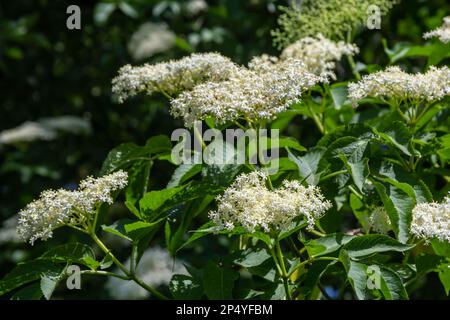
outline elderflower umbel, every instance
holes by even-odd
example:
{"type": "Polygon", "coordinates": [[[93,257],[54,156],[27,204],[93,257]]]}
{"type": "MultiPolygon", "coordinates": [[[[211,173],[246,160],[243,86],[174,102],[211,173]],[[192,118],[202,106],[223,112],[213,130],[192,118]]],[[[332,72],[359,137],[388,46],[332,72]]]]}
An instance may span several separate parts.
{"type": "Polygon", "coordinates": [[[332,77],[334,77],[333,69],[335,68],[335,61],[341,60],[342,56],[345,55],[353,56],[359,52],[359,48],[354,44],[349,44],[342,41],[336,42],[326,38],[320,33],[315,37],[306,37],[299,40],[285,48],[281,54],[281,59],[291,58],[298,59],[305,63],[311,72],[319,75],[327,72],[332,77]]]}
{"type": "Polygon", "coordinates": [[[129,97],[142,93],[150,95],[156,92],[160,92],[172,96],[186,90],[190,90],[196,85],[203,82],[216,82],[226,80],[238,72],[239,67],[228,58],[216,53],[200,53],[191,55],[178,60],[174,60],[153,65],[145,64],[142,66],[134,67],[130,65],[126,65],[119,70],[119,75],[112,80],[112,91],[118,95],[119,102],[122,102],[129,97]]]}
{"type": "Polygon", "coordinates": [[[444,22],[442,26],[432,31],[428,32],[424,34],[424,38],[427,39],[434,37],[438,37],[441,42],[445,43],[449,43],[450,41],[450,16],[448,16],[444,18],[444,22]]]}
{"type": "Polygon", "coordinates": [[[209,116],[213,116],[219,123],[223,123],[241,118],[257,122],[261,120],[272,120],[276,114],[285,110],[292,104],[298,102],[302,93],[320,82],[326,82],[328,78],[311,73],[300,60],[288,59],[277,63],[267,63],[259,69],[253,66],[253,70],[243,69],[237,74],[226,81],[218,82],[209,82],[197,85],[193,90],[184,92],[171,101],[171,112],[175,117],[183,117],[186,127],[192,127],[196,120],[202,120],[209,116]]]}
{"type": "Polygon", "coordinates": [[[389,217],[384,207],[376,207],[372,212],[369,218],[369,224],[371,229],[378,233],[383,234],[387,234],[392,228],[389,217]]]}
{"type": "Polygon", "coordinates": [[[134,32],[128,44],[128,51],[134,60],[141,60],[150,57],[154,55],[168,50],[175,45],[176,37],[175,33],[170,30],[169,29],[166,24],[148,22],[141,25],[136,32],[134,32]]]}
{"type": "Polygon", "coordinates": [[[217,198],[218,204],[217,210],[209,213],[209,216],[219,229],[226,229],[230,230],[237,226],[241,226],[250,232],[261,229],[267,232],[274,230],[278,230],[287,227],[296,217],[304,217],[308,224],[308,228],[313,228],[315,220],[319,219],[332,205],[329,201],[325,200],[318,187],[312,186],[305,187],[296,181],[284,181],[281,187],[272,191],[266,187],[267,176],[261,172],[253,172],[239,175],[233,184],[225,190],[224,194],[217,198]]]}
{"type": "Polygon", "coordinates": [[[411,233],[417,237],[427,239],[425,240],[437,239],[441,241],[445,241],[450,242],[450,194],[440,203],[433,202],[431,203],[423,203],[417,204],[412,213],[413,217],[411,228],[411,233]]]}
{"type": "Polygon", "coordinates": [[[19,213],[19,218],[17,230],[18,234],[25,241],[29,241],[32,245],[37,239],[46,240],[52,237],[53,230],[65,225],[77,226],[85,227],[86,223],[94,216],[96,210],[101,203],[113,203],[112,193],[125,187],[127,183],[127,173],[123,171],[116,171],[118,172],[95,179],[90,177],[80,183],[79,189],[72,191],[62,189],[56,190],[47,190],[41,193],[40,198],[30,203],[23,209],[19,213]]]}
{"type": "Polygon", "coordinates": [[[400,102],[407,101],[411,101],[417,103],[426,102],[430,103],[441,99],[450,94],[450,69],[445,66],[440,68],[432,67],[425,73],[409,74],[403,71],[397,66],[393,66],[381,71],[364,76],[360,81],[354,83],[350,83],[348,87],[349,97],[356,107],[358,101],[366,97],[371,97],[385,99],[392,99],[400,102]]]}
{"type": "Polygon", "coordinates": [[[57,137],[57,133],[52,129],[37,122],[28,121],[14,128],[6,130],[0,132],[0,144],[14,144],[24,142],[30,142],[38,140],[43,140],[47,141],[55,139],[57,137]]]}

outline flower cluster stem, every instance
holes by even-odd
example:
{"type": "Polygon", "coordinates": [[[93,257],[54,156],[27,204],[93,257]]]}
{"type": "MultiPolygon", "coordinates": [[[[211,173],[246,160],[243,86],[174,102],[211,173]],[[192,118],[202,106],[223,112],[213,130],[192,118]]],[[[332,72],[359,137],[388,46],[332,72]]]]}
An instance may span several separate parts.
{"type": "Polygon", "coordinates": [[[111,251],[98,237],[94,232],[90,232],[90,236],[105,254],[109,256],[117,267],[122,270],[128,279],[133,281],[156,297],[161,300],[168,300],[168,298],[164,295],[154,288],[148,285],[134,274],[131,273],[114,255],[111,251]]]}

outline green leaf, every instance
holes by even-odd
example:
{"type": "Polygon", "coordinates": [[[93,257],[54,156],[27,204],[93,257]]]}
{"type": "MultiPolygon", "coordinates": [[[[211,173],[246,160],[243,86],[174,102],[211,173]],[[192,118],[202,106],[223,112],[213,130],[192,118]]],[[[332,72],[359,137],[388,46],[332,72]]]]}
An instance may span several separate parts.
{"type": "Polygon", "coordinates": [[[409,145],[412,138],[412,136],[404,123],[400,121],[395,121],[389,128],[385,133],[381,132],[376,132],[383,140],[399,149],[403,153],[408,156],[412,155],[409,149],[409,145]]]}
{"type": "Polygon", "coordinates": [[[147,152],[151,154],[155,154],[170,153],[172,149],[172,143],[170,139],[170,138],[165,135],[158,135],[148,139],[144,148],[147,152]]]}
{"type": "Polygon", "coordinates": [[[174,275],[171,280],[169,286],[170,291],[175,300],[187,300],[200,299],[203,294],[203,289],[201,284],[194,278],[190,276],[184,275],[174,275]]]}
{"type": "Polygon", "coordinates": [[[330,86],[330,91],[332,99],[333,99],[334,107],[339,110],[345,103],[348,99],[347,98],[348,93],[347,90],[347,84],[345,83],[337,83],[330,86]]]}
{"type": "Polygon", "coordinates": [[[416,265],[417,277],[422,276],[430,272],[437,271],[439,266],[444,258],[435,255],[433,254],[422,253],[417,256],[415,260],[416,265]]]}
{"type": "Polygon", "coordinates": [[[136,207],[132,201],[127,200],[126,202],[125,200],[125,206],[128,208],[130,212],[134,214],[137,218],[142,219],[142,218],[139,211],[136,207]]]}
{"type": "Polygon", "coordinates": [[[340,249],[344,245],[350,241],[355,237],[353,236],[340,233],[333,233],[335,234],[330,234],[320,238],[312,240],[307,241],[305,244],[308,254],[313,258],[329,254],[334,252],[340,249]]]}
{"type": "Polygon", "coordinates": [[[167,188],[173,188],[178,186],[202,171],[202,165],[200,164],[181,164],[181,165],[177,167],[172,175],[171,179],[168,183],[167,188]]]}
{"type": "Polygon", "coordinates": [[[90,268],[95,270],[98,263],[95,256],[94,252],[90,246],[80,243],[71,243],[67,244],[61,245],[51,249],[44,253],[40,258],[50,260],[56,262],[69,263],[67,264],[77,263],[82,264],[90,268]]]}
{"type": "Polygon", "coordinates": [[[362,263],[351,260],[347,254],[345,250],[341,250],[340,259],[344,266],[347,272],[347,276],[349,281],[355,292],[357,299],[362,300],[370,299],[371,296],[368,290],[367,283],[368,285],[367,265],[362,263]]]}
{"type": "MultiPolygon", "coordinates": [[[[183,186],[156,191],[152,191],[146,194],[143,199],[140,200],[141,213],[144,219],[151,222],[159,218],[162,214],[176,206],[186,203],[189,201],[200,198],[204,198],[207,196],[214,196],[223,191],[223,187],[203,182],[193,181],[183,186]]],[[[207,201],[211,201],[210,197],[207,201]]]]}
{"type": "Polygon", "coordinates": [[[203,285],[205,293],[209,299],[218,300],[228,299],[232,299],[232,290],[234,286],[234,283],[240,275],[236,271],[220,267],[212,261],[209,261],[204,270],[203,275],[203,285]]]}
{"type": "Polygon", "coordinates": [[[158,213],[159,209],[165,205],[168,202],[173,199],[173,197],[183,189],[183,187],[176,187],[172,188],[169,188],[156,191],[151,191],[145,194],[143,198],[139,201],[139,205],[141,209],[141,214],[147,217],[150,217],[158,213]]]}
{"type": "Polygon", "coordinates": [[[100,263],[100,267],[102,270],[107,269],[113,265],[114,261],[113,261],[111,256],[106,254],[100,263]]]}
{"type": "Polygon", "coordinates": [[[271,257],[269,253],[268,253],[266,249],[258,249],[250,248],[240,253],[240,256],[236,259],[233,261],[237,264],[243,267],[248,268],[255,267],[260,265],[265,262],[269,259],[271,259],[271,257]]]}
{"type": "Polygon", "coordinates": [[[383,38],[382,41],[382,45],[383,43],[385,53],[389,56],[390,63],[394,63],[406,57],[411,48],[411,45],[407,43],[401,42],[397,42],[392,49],[388,48],[387,41],[387,40],[383,38]]]}
{"type": "Polygon", "coordinates": [[[303,156],[298,157],[293,154],[288,148],[289,159],[296,163],[299,171],[299,175],[304,178],[308,185],[317,185],[320,180],[321,172],[319,172],[319,163],[326,149],[321,147],[312,148],[308,153],[303,156]]]}
{"type": "Polygon", "coordinates": [[[138,221],[129,219],[123,219],[119,220],[108,226],[102,225],[102,229],[107,232],[114,234],[124,239],[131,241],[135,241],[140,239],[144,237],[149,233],[160,226],[158,225],[166,218],[163,218],[158,220],[151,223],[142,221],[138,221]]]}
{"type": "Polygon", "coordinates": [[[432,246],[435,253],[440,256],[450,258],[450,243],[446,241],[440,241],[437,239],[434,239],[430,240],[432,246]]]}
{"type": "Polygon", "coordinates": [[[370,174],[368,165],[369,159],[365,158],[362,161],[354,162],[349,161],[344,154],[340,154],[340,158],[344,163],[353,180],[354,183],[360,192],[363,192],[363,187],[367,178],[370,174]]]}
{"type": "Polygon", "coordinates": [[[66,268],[65,268],[60,272],[51,272],[53,271],[45,272],[41,277],[40,284],[40,288],[45,298],[48,300],[50,299],[54,291],[62,279],[63,280],[66,276],[66,268]]]}
{"type": "MultiPolygon", "coordinates": [[[[291,149],[296,150],[300,152],[307,151],[307,149],[299,143],[296,139],[289,137],[282,137],[278,139],[278,142],[279,148],[285,148],[287,147],[291,149]]],[[[272,141],[275,139],[271,139],[272,141]]]]}
{"type": "Polygon", "coordinates": [[[353,212],[353,213],[358,220],[362,227],[365,231],[368,231],[370,227],[369,221],[369,217],[370,215],[365,205],[357,196],[352,193],[350,195],[350,206],[353,212]]]}
{"type": "Polygon", "coordinates": [[[109,174],[120,169],[125,169],[131,167],[135,161],[149,160],[149,152],[144,148],[146,147],[141,147],[133,143],[124,143],[110,151],[105,160],[100,171],[100,175],[109,174]]]}
{"type": "Polygon", "coordinates": [[[129,241],[133,240],[129,237],[128,237],[124,227],[124,224],[131,222],[133,220],[128,219],[124,219],[122,220],[116,221],[112,224],[108,226],[104,225],[101,226],[102,230],[109,233],[113,234],[129,241]]]}
{"type": "Polygon", "coordinates": [[[380,289],[382,293],[386,300],[401,300],[408,299],[408,295],[405,288],[401,278],[395,271],[391,269],[384,266],[380,266],[379,269],[380,270],[381,282],[380,280],[381,287],[380,289]]]}
{"type": "Polygon", "coordinates": [[[448,259],[447,258],[446,262],[442,263],[438,268],[439,279],[444,287],[447,296],[448,296],[450,292],[450,260],[448,259]]]}
{"type": "Polygon", "coordinates": [[[407,172],[402,168],[391,163],[383,162],[380,168],[379,173],[385,177],[390,178],[387,182],[402,187],[407,193],[414,192],[417,203],[428,202],[433,202],[433,197],[428,187],[415,173],[407,172]],[[401,186],[395,182],[402,183],[401,186]],[[413,188],[411,190],[406,184],[413,188]]]}
{"type": "Polygon", "coordinates": [[[247,268],[247,269],[251,274],[262,278],[266,280],[271,282],[275,282],[279,279],[279,275],[276,271],[276,267],[274,263],[273,259],[268,259],[264,261],[259,265],[247,268]]]}
{"type": "Polygon", "coordinates": [[[14,294],[11,298],[11,300],[39,300],[42,298],[43,294],[40,287],[40,282],[36,282],[32,284],[21,289],[14,293],[14,294]]]}
{"type": "Polygon", "coordinates": [[[323,147],[327,148],[331,146],[331,144],[335,142],[339,139],[345,137],[352,137],[357,139],[353,141],[360,139],[369,140],[374,137],[374,133],[372,132],[372,128],[365,124],[358,123],[356,124],[352,124],[341,126],[337,128],[332,132],[325,135],[318,141],[317,146],[323,147]]]}
{"type": "Polygon", "coordinates": [[[356,260],[366,258],[374,254],[394,251],[395,252],[403,252],[408,250],[415,246],[411,245],[406,245],[401,243],[396,240],[384,235],[378,235],[375,234],[371,235],[367,235],[355,237],[349,242],[343,246],[347,252],[348,256],[352,259],[356,260]]]}
{"type": "Polygon", "coordinates": [[[0,281],[0,296],[23,285],[34,281],[40,279],[42,274],[49,272],[59,273],[65,268],[62,265],[56,264],[49,260],[39,259],[28,261],[29,262],[20,263],[8,274],[0,281]]]}
{"type": "Polygon", "coordinates": [[[307,226],[307,222],[302,222],[295,222],[290,225],[286,228],[281,230],[281,231],[278,237],[278,241],[280,241],[290,236],[294,233],[303,228],[306,226],[307,226]]]}
{"type": "Polygon", "coordinates": [[[301,286],[299,288],[301,297],[305,295],[306,299],[312,299],[312,296],[322,276],[327,272],[329,268],[337,263],[336,261],[313,261],[305,274],[305,278],[302,282],[301,286]]]}
{"type": "Polygon", "coordinates": [[[330,145],[327,151],[328,154],[335,158],[338,158],[344,155],[348,161],[354,164],[361,162],[363,160],[369,141],[368,139],[357,138],[348,136],[346,137],[340,138],[334,142],[330,145]]]}
{"type": "Polygon", "coordinates": [[[128,170],[128,184],[125,191],[126,201],[131,203],[136,204],[141,197],[147,192],[150,177],[150,173],[153,166],[153,162],[150,158],[146,160],[135,161],[132,165],[128,170]]]}
{"type": "Polygon", "coordinates": [[[390,184],[387,187],[380,183],[375,181],[373,183],[379,195],[388,214],[392,227],[401,243],[406,243],[410,234],[410,227],[412,219],[412,210],[416,203],[414,191],[409,185],[405,184],[396,183],[396,185],[390,184]]]}
{"type": "Polygon", "coordinates": [[[194,231],[193,232],[193,233],[189,238],[177,251],[181,250],[183,248],[188,245],[205,236],[214,232],[211,228],[215,225],[214,224],[211,220],[203,225],[198,229],[194,231]]]}

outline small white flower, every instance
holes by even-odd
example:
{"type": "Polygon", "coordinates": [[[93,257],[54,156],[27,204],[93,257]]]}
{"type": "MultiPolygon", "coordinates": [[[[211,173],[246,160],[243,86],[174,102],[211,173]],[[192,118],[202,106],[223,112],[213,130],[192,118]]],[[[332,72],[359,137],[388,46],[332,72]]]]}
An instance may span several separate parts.
{"type": "Polygon", "coordinates": [[[429,240],[436,238],[441,241],[445,241],[450,242],[450,194],[440,203],[433,202],[431,203],[423,203],[417,204],[412,213],[413,217],[411,229],[411,233],[417,237],[429,240]]]}
{"type": "Polygon", "coordinates": [[[193,54],[184,58],[156,64],[144,64],[143,66],[133,67],[130,65],[126,65],[119,70],[119,75],[112,80],[112,91],[118,95],[119,102],[122,102],[129,97],[142,93],[150,95],[156,92],[164,93],[172,96],[184,91],[192,89],[195,85],[205,82],[216,82],[226,80],[239,71],[239,67],[228,58],[216,53],[206,53],[202,54],[193,54]]]}
{"type": "Polygon", "coordinates": [[[186,127],[192,127],[195,121],[202,120],[209,116],[213,116],[219,124],[243,118],[252,121],[271,120],[279,113],[285,110],[291,105],[299,101],[302,94],[320,82],[327,82],[327,77],[318,76],[310,72],[301,61],[293,59],[287,59],[278,63],[265,62],[258,67],[255,59],[250,65],[251,70],[242,68],[239,73],[233,75],[229,80],[220,82],[209,82],[198,85],[191,90],[184,92],[171,101],[171,113],[176,117],[183,117],[186,127]]]}
{"type": "Polygon", "coordinates": [[[319,188],[312,186],[305,187],[296,181],[284,181],[281,187],[272,191],[266,187],[267,176],[261,172],[253,172],[239,175],[233,184],[225,190],[224,194],[217,198],[218,204],[217,210],[209,213],[209,217],[217,225],[219,229],[232,229],[236,226],[242,226],[250,232],[261,229],[267,232],[271,230],[277,230],[286,227],[298,217],[304,217],[307,222],[309,228],[313,228],[315,220],[319,219],[332,206],[330,202],[323,197],[319,188]]]}
{"type": "Polygon", "coordinates": [[[444,18],[444,22],[442,26],[432,31],[428,32],[424,34],[424,38],[427,39],[434,37],[438,37],[442,43],[449,43],[450,41],[450,16],[448,16],[444,18]]]}
{"type": "Polygon", "coordinates": [[[285,48],[281,54],[281,59],[293,58],[301,60],[308,68],[312,72],[318,75],[326,74],[334,79],[335,77],[333,70],[335,69],[335,61],[339,61],[345,55],[353,56],[359,52],[359,48],[354,44],[346,43],[342,41],[336,42],[326,38],[321,34],[319,34],[315,37],[306,37],[299,40],[285,48]]]}
{"type": "Polygon", "coordinates": [[[350,83],[348,87],[349,97],[356,107],[358,101],[366,97],[371,97],[385,99],[393,99],[401,103],[407,101],[414,103],[428,102],[429,103],[439,100],[450,94],[450,69],[445,66],[440,68],[432,67],[425,73],[409,74],[403,71],[397,66],[393,66],[381,71],[364,76],[360,81],[354,83],[350,83]]]}
{"type": "Polygon", "coordinates": [[[41,193],[40,198],[28,204],[24,209],[19,212],[19,217],[17,231],[22,240],[29,241],[32,245],[37,239],[46,240],[51,238],[55,229],[67,225],[85,227],[86,222],[90,220],[94,215],[96,210],[101,203],[112,203],[112,192],[124,188],[127,183],[127,173],[123,171],[118,171],[112,174],[95,179],[90,177],[80,183],[80,189],[72,191],[62,189],[58,190],[47,190],[41,193]]]}

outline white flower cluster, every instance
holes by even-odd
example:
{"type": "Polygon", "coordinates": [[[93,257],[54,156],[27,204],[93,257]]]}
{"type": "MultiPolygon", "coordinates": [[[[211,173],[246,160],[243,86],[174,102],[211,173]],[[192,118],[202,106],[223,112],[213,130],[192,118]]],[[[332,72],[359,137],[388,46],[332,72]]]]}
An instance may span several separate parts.
{"type": "Polygon", "coordinates": [[[327,74],[335,79],[335,75],[333,71],[335,68],[335,61],[341,60],[342,56],[347,55],[352,56],[359,53],[359,48],[354,44],[350,44],[343,41],[336,42],[326,38],[320,33],[315,37],[305,37],[286,47],[282,52],[280,57],[281,59],[292,58],[298,59],[304,62],[310,71],[318,75],[327,74]]]}
{"type": "Polygon", "coordinates": [[[424,34],[424,38],[427,39],[434,37],[438,37],[442,43],[449,43],[450,41],[450,16],[448,16],[444,18],[444,22],[442,26],[432,31],[428,32],[424,34]]]}
{"type": "Polygon", "coordinates": [[[431,203],[423,203],[417,204],[412,213],[413,217],[411,228],[411,233],[417,237],[426,239],[427,241],[435,238],[441,241],[445,241],[450,242],[450,194],[440,203],[433,202],[431,203]]]}
{"type": "Polygon", "coordinates": [[[203,54],[193,54],[178,60],[174,60],[153,65],[145,64],[142,66],[134,67],[130,65],[126,65],[121,68],[117,77],[112,80],[112,91],[117,95],[120,102],[122,102],[129,97],[142,93],[151,94],[158,92],[164,93],[172,96],[184,91],[192,89],[195,85],[205,82],[216,82],[228,79],[239,71],[239,67],[228,58],[216,53],[205,53],[203,54]]]}
{"type": "Polygon", "coordinates": [[[371,229],[376,232],[382,234],[387,234],[392,228],[389,217],[384,207],[380,206],[380,207],[375,208],[372,212],[369,218],[369,224],[371,229]]]}
{"type": "Polygon", "coordinates": [[[208,10],[208,3],[204,0],[190,0],[184,3],[184,9],[189,17],[192,17],[197,15],[208,10]]]}
{"type": "MultiPolygon", "coordinates": [[[[168,251],[158,246],[147,249],[143,255],[136,270],[137,276],[150,286],[155,287],[163,285],[168,285],[171,279],[174,274],[187,274],[186,268],[184,266],[182,261],[172,259],[168,251]]],[[[134,282],[111,277],[106,284],[106,287],[114,299],[145,299],[149,297],[150,293],[134,282]]],[[[124,274],[118,267],[114,272],[118,274],[124,274]]],[[[129,266],[131,257],[123,264],[129,266]]]]}
{"type": "Polygon", "coordinates": [[[18,220],[18,216],[14,216],[4,221],[2,226],[0,229],[0,246],[4,244],[11,243],[16,243],[20,242],[20,238],[17,232],[16,228],[18,220]]]}
{"type": "Polygon", "coordinates": [[[38,140],[42,140],[47,141],[55,139],[57,135],[55,131],[39,123],[35,122],[28,121],[14,128],[6,130],[0,132],[0,144],[14,144],[24,142],[30,142],[38,140]]]}
{"type": "Polygon", "coordinates": [[[113,203],[112,193],[123,188],[127,185],[127,173],[123,171],[116,171],[118,172],[95,179],[90,177],[80,183],[79,189],[72,191],[62,189],[56,190],[49,190],[42,192],[39,199],[32,202],[19,212],[19,218],[17,230],[18,234],[24,241],[28,241],[32,244],[38,239],[46,240],[52,237],[53,230],[64,225],[79,226],[85,226],[86,222],[94,215],[95,211],[101,203],[113,203]]]}
{"type": "Polygon", "coordinates": [[[225,190],[224,194],[217,198],[218,204],[218,209],[209,213],[209,217],[217,225],[219,229],[226,229],[230,230],[237,226],[242,226],[250,232],[261,229],[267,232],[271,230],[278,230],[286,227],[298,217],[304,217],[308,223],[308,228],[313,228],[315,221],[323,215],[332,205],[329,201],[325,200],[319,189],[314,186],[305,187],[296,181],[289,181],[285,180],[280,188],[270,191],[266,186],[267,176],[260,172],[252,172],[248,174],[241,174],[230,187],[225,190]]]}
{"type": "Polygon", "coordinates": [[[387,67],[386,71],[381,71],[365,76],[359,81],[355,83],[350,83],[348,87],[349,97],[356,107],[358,101],[366,97],[382,98],[393,99],[401,102],[405,101],[422,102],[432,102],[437,101],[450,94],[450,69],[446,66],[440,68],[432,67],[425,73],[409,74],[403,71],[397,66],[387,67]]]}
{"type": "Polygon", "coordinates": [[[220,82],[209,82],[198,85],[191,90],[184,92],[171,101],[171,112],[175,117],[183,117],[186,127],[191,127],[196,120],[202,120],[209,116],[214,116],[218,123],[223,123],[241,118],[252,121],[267,120],[273,119],[277,113],[284,111],[292,104],[298,102],[303,93],[320,82],[326,82],[328,78],[311,73],[301,61],[293,59],[288,59],[275,63],[266,63],[255,68],[255,59],[251,65],[252,69],[243,69],[228,80],[220,82]]]}
{"type": "Polygon", "coordinates": [[[162,23],[154,23],[148,22],[143,24],[142,24],[132,36],[128,44],[128,50],[133,59],[138,61],[166,51],[175,45],[176,37],[175,33],[168,29],[167,25],[162,23]]]}
{"type": "Polygon", "coordinates": [[[41,140],[42,141],[50,141],[56,139],[61,131],[74,134],[85,134],[90,132],[91,128],[90,124],[87,120],[73,116],[59,116],[57,117],[44,118],[36,121],[27,121],[16,127],[5,130],[0,132],[0,144],[10,145],[22,143],[28,143],[41,140]]]}

